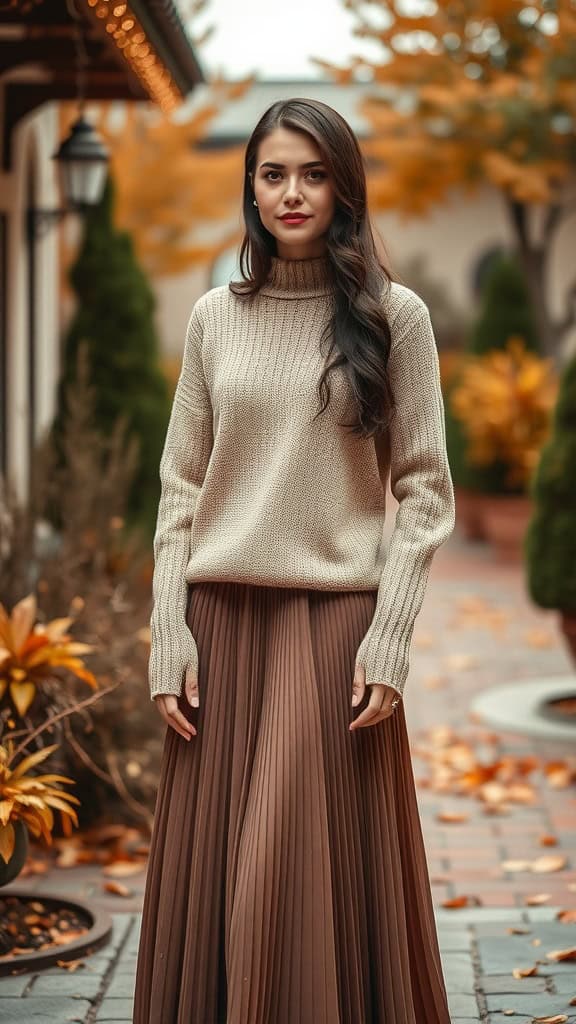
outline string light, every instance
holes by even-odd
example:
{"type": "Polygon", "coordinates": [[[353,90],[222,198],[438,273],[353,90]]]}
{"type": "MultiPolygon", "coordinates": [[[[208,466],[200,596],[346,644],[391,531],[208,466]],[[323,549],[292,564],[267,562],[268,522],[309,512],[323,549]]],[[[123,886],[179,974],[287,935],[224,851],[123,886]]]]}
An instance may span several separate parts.
{"type": "Polygon", "coordinates": [[[149,94],[164,112],[170,112],[181,102],[182,96],[170,73],[156,53],[145,32],[127,3],[119,3],[108,0],[82,0],[95,16],[104,23],[104,28],[115,44],[118,50],[142,83],[149,94]]]}

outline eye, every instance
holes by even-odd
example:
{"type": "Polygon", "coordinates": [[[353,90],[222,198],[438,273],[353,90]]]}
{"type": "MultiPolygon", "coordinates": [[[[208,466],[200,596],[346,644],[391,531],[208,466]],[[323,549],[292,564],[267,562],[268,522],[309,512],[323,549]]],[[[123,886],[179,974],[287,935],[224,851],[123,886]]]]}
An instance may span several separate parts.
{"type": "Polygon", "coordinates": [[[324,180],[327,176],[325,172],[321,170],[314,169],[309,172],[310,178],[314,181],[319,181],[324,180]]]}
{"type": "Polygon", "coordinates": [[[276,170],[270,170],[266,172],[265,171],[264,177],[265,179],[272,180],[277,180],[277,178],[270,179],[270,175],[275,175],[279,176],[280,172],[276,170]]]}

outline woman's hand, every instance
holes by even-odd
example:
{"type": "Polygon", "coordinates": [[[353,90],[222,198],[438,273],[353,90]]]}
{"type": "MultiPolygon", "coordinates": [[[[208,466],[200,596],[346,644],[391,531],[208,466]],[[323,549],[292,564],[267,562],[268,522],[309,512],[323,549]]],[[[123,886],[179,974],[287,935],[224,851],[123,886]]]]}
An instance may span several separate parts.
{"type": "MultiPolygon", "coordinates": [[[[350,731],[366,726],[375,724],[390,716],[395,709],[392,705],[392,701],[399,698],[398,691],[386,684],[370,685],[371,692],[368,705],[354,721],[349,726],[350,731]]],[[[357,706],[362,700],[366,691],[365,670],[364,665],[358,664],[353,684],[352,706],[357,706]]]]}
{"type": "MultiPolygon", "coordinates": [[[[155,702],[161,715],[165,722],[187,740],[198,733],[196,729],[180,710],[178,704],[179,699],[176,695],[160,694],[155,697],[155,702]]],[[[186,673],[184,690],[185,696],[191,706],[197,708],[199,704],[198,682],[196,674],[189,668],[186,673]]]]}

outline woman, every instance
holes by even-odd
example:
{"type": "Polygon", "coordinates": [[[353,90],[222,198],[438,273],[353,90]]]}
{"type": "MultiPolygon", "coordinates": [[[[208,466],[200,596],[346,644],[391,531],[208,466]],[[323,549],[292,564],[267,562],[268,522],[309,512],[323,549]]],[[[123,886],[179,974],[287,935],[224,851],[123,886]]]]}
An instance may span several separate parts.
{"type": "Polygon", "coordinates": [[[162,493],[156,530],[150,685],[166,730],[143,913],[136,983],[134,1024],[450,1024],[410,757],[402,698],[414,622],[422,603],[432,555],[454,527],[454,498],[446,451],[437,351],[427,306],[380,264],[368,220],[364,166],[355,136],[338,112],[315,100],[293,99],[269,107],[246,145],[241,281],[209,290],[193,307],[161,465],[162,493]],[[387,478],[400,506],[387,550],[383,538],[387,478]]]}

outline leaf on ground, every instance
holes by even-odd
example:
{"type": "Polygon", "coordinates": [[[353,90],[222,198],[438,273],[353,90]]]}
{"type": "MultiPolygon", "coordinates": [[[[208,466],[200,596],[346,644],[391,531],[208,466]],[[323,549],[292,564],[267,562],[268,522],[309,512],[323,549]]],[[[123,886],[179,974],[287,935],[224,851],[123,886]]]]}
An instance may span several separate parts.
{"type": "Polygon", "coordinates": [[[146,861],[136,861],[118,860],[107,864],[102,870],[106,876],[119,877],[126,877],[140,872],[146,868],[146,861]]]}
{"type": "Polygon", "coordinates": [[[544,834],[539,837],[539,841],[540,845],[545,846],[553,846],[557,845],[558,841],[557,837],[553,835],[549,834],[544,834]]]}
{"type": "Polygon", "coordinates": [[[532,863],[532,871],[538,873],[547,873],[561,870],[566,867],[567,859],[564,855],[542,855],[534,860],[532,863]]]}
{"type": "Polygon", "coordinates": [[[67,961],[57,960],[56,965],[72,973],[78,969],[82,967],[87,967],[85,959],[76,959],[67,961]]]}
{"type": "Polygon", "coordinates": [[[457,897],[445,900],[441,902],[441,906],[448,909],[457,909],[472,906],[482,906],[482,901],[479,897],[472,895],[462,895],[457,897]]]}
{"type": "Polygon", "coordinates": [[[442,823],[463,823],[469,821],[469,814],[463,813],[444,811],[446,812],[439,812],[436,816],[436,820],[442,823]]]}
{"type": "Polygon", "coordinates": [[[576,960],[576,947],[571,947],[561,950],[556,950],[548,952],[546,954],[547,959],[556,961],[556,962],[576,960]]]}
{"type": "Polygon", "coordinates": [[[110,881],[103,883],[102,888],[106,892],[123,897],[130,897],[134,894],[133,890],[119,882],[110,881]]]}
{"type": "Polygon", "coordinates": [[[511,971],[514,978],[519,979],[526,977],[530,977],[536,975],[538,972],[538,964],[534,964],[534,965],[528,968],[515,968],[511,971]]]}
{"type": "Polygon", "coordinates": [[[556,913],[556,918],[563,923],[570,924],[576,923],[576,909],[569,910],[561,910],[556,913]]]}
{"type": "Polygon", "coordinates": [[[525,904],[529,906],[538,906],[543,904],[549,901],[551,897],[551,894],[545,893],[540,893],[538,894],[532,894],[525,897],[525,904]]]}
{"type": "Polygon", "coordinates": [[[467,670],[478,666],[479,662],[478,657],[472,654],[462,653],[454,653],[446,656],[445,657],[444,661],[448,669],[455,672],[467,670]]]}

